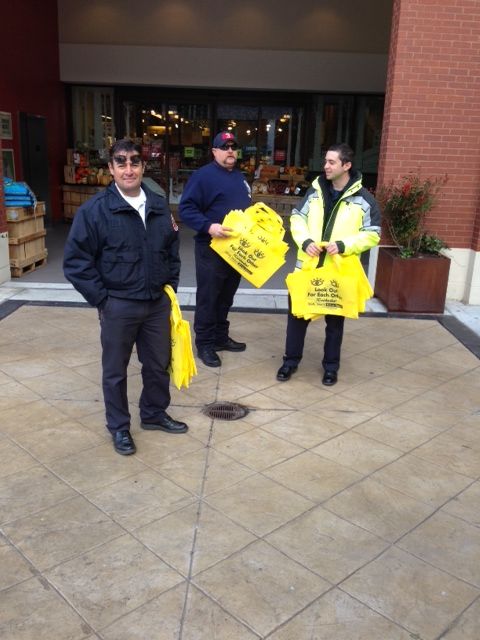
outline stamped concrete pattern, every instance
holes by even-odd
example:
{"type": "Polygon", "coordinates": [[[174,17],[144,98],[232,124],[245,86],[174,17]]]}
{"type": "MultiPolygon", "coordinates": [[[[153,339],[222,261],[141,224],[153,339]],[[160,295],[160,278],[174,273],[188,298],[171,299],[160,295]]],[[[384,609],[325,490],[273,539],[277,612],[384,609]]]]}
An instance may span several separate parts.
{"type": "Polygon", "coordinates": [[[171,415],[189,422],[189,434],[175,436],[141,430],[137,411],[142,378],[135,353],[130,364],[129,391],[136,456],[117,456],[104,425],[98,323],[95,310],[80,306],[42,305],[22,305],[0,321],[0,442],[3,454],[0,469],[0,638],[13,640],[478,640],[480,633],[480,361],[436,320],[380,317],[347,320],[342,363],[337,386],[326,388],[321,383],[323,321],[310,324],[303,363],[288,383],[276,382],[275,373],[281,362],[286,323],[285,314],[232,312],[231,335],[249,345],[244,353],[221,352],[222,368],[210,370],[198,362],[198,374],[187,391],[172,388],[171,415]],[[237,421],[210,419],[201,409],[213,401],[235,401],[247,406],[249,414],[237,421]]]}

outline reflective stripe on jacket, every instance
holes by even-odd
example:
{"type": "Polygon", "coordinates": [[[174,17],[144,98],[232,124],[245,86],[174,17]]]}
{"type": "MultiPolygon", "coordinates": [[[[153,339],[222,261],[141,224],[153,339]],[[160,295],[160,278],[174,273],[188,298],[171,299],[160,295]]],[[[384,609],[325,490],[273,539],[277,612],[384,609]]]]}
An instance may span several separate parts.
{"type": "Polygon", "coordinates": [[[344,255],[359,254],[377,245],[380,239],[380,210],[378,204],[372,194],[362,186],[361,174],[355,171],[340,198],[333,208],[324,228],[325,200],[331,184],[322,175],[314,180],[311,187],[298,207],[293,209],[290,220],[292,236],[299,249],[297,256],[300,267],[307,254],[302,249],[304,242],[311,238],[314,242],[331,241],[341,241],[344,246],[344,255]]]}

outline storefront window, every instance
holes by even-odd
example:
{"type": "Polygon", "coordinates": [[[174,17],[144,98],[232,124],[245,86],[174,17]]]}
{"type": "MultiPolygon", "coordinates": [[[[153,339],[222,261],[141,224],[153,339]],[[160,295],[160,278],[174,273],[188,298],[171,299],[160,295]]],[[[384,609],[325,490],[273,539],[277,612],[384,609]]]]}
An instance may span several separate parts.
{"type": "Polygon", "coordinates": [[[219,104],[217,107],[217,125],[215,133],[218,131],[225,130],[231,131],[235,136],[239,143],[238,159],[240,168],[248,174],[253,177],[257,160],[259,140],[259,107],[246,105],[219,104]]]}
{"type": "Polygon", "coordinates": [[[239,141],[239,166],[250,182],[261,181],[260,188],[276,195],[297,195],[297,181],[308,182],[323,169],[325,152],[332,143],[347,142],[355,150],[355,166],[363,172],[365,186],[375,186],[383,115],[384,96],[301,94],[271,94],[209,91],[162,90],[158,88],[114,88],[77,86],[72,88],[74,147],[86,155],[91,164],[107,162],[109,148],[117,135],[132,138],[142,145],[144,158],[147,164],[146,176],[154,179],[163,189],[171,205],[178,204],[185,184],[192,172],[212,159],[211,144],[214,135],[221,130],[231,130],[239,141]],[[121,117],[114,128],[114,112],[121,117]]]}
{"type": "Polygon", "coordinates": [[[192,171],[206,163],[209,159],[210,125],[210,109],[208,105],[194,104],[176,104],[162,103],[141,109],[140,137],[143,147],[143,156],[147,163],[146,175],[152,178],[162,186],[168,196],[170,204],[175,204],[179,202],[184,185],[192,171]]]}
{"type": "Polygon", "coordinates": [[[93,156],[97,154],[100,158],[104,159],[106,149],[110,147],[115,138],[115,131],[113,115],[113,89],[102,87],[74,87],[72,92],[73,112],[74,145],[76,149],[89,153],[93,156]]]}
{"type": "Polygon", "coordinates": [[[366,175],[371,174],[377,174],[382,128],[384,105],[384,101],[383,97],[370,97],[364,97],[359,99],[357,114],[358,123],[357,128],[356,147],[356,164],[361,171],[366,175]]]}
{"type": "Polygon", "coordinates": [[[302,116],[303,110],[284,106],[261,106],[257,107],[220,104],[217,110],[218,130],[229,130],[233,132],[238,140],[241,147],[239,157],[242,170],[251,175],[259,165],[278,165],[283,167],[300,163],[300,137],[302,116]]]}
{"type": "Polygon", "coordinates": [[[320,172],[323,168],[324,155],[331,144],[346,142],[355,150],[355,166],[364,174],[364,184],[369,187],[374,187],[377,173],[383,115],[384,100],[382,96],[320,96],[315,97],[315,127],[313,148],[309,161],[309,168],[314,172],[320,172]]]}
{"type": "Polygon", "coordinates": [[[299,152],[302,115],[303,110],[299,108],[294,110],[290,107],[270,107],[266,106],[261,108],[260,133],[260,154],[259,161],[264,163],[285,166],[295,165],[300,163],[299,152]]]}

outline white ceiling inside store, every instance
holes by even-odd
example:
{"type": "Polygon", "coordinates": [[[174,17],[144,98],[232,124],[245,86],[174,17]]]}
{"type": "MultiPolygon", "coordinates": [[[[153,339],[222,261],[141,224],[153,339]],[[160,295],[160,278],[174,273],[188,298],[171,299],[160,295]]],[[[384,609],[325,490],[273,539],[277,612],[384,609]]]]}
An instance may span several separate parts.
{"type": "Polygon", "coordinates": [[[111,0],[79,2],[75,0],[58,0],[59,26],[59,41],[66,44],[140,45],[147,46],[215,48],[232,49],[262,49],[282,51],[318,51],[377,54],[387,54],[390,36],[390,28],[393,0],[344,0],[340,3],[328,0],[244,0],[240,2],[221,0],[111,0]]]}

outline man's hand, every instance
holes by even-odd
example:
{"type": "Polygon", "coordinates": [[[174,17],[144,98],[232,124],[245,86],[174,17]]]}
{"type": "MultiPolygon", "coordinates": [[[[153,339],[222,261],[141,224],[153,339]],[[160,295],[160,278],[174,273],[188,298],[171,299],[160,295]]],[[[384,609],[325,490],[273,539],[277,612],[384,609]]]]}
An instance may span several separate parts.
{"type": "Polygon", "coordinates": [[[212,238],[222,238],[229,237],[229,235],[233,230],[232,228],[224,226],[218,223],[213,223],[209,228],[208,232],[212,238]]]}
{"type": "Polygon", "coordinates": [[[314,257],[319,256],[321,252],[325,250],[329,255],[335,255],[339,253],[339,249],[336,242],[330,242],[323,246],[319,246],[315,242],[312,242],[306,247],[305,251],[309,256],[314,257]]]}
{"type": "Polygon", "coordinates": [[[311,242],[306,248],[305,251],[308,255],[312,257],[319,256],[321,252],[323,249],[318,246],[315,242],[311,242]]]}
{"type": "Polygon", "coordinates": [[[338,246],[336,242],[330,242],[326,247],[325,249],[329,255],[335,255],[339,253],[339,251],[338,246]]]}

